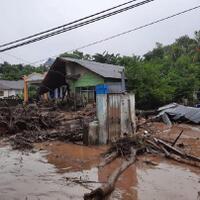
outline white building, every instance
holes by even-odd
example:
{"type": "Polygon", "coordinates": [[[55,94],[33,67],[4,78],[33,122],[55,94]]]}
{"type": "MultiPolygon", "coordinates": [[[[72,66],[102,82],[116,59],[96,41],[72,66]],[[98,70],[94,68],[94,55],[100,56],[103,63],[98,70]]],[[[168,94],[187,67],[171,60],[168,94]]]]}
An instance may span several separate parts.
{"type": "Polygon", "coordinates": [[[21,95],[23,94],[24,85],[24,81],[23,80],[15,81],[4,80],[0,80],[0,98],[4,98],[12,96],[21,95]]]}

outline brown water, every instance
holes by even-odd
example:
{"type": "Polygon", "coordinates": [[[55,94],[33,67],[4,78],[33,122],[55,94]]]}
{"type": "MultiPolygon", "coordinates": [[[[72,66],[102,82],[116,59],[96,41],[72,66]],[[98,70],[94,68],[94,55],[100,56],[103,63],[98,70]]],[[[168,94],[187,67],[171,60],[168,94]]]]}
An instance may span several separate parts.
{"type": "MultiPolygon", "coordinates": [[[[1,159],[0,168],[0,200],[48,200],[79,199],[80,199],[84,193],[88,191],[83,187],[78,185],[68,184],[65,179],[66,174],[62,174],[57,173],[57,169],[53,165],[48,163],[44,153],[42,152],[25,154],[17,151],[11,151],[9,147],[2,147],[0,150],[0,161],[1,159]]],[[[89,171],[80,172],[79,174],[87,174],[90,178],[90,176],[95,179],[93,175],[95,173],[91,170],[89,171]]],[[[74,175],[70,173],[69,176],[74,175]]]]}
{"type": "MultiPolygon", "coordinates": [[[[66,181],[66,177],[75,177],[84,180],[97,181],[104,182],[109,174],[120,164],[120,160],[117,160],[110,165],[99,171],[96,167],[99,161],[100,155],[106,148],[93,148],[57,142],[52,143],[45,143],[37,145],[37,148],[42,150],[38,152],[28,154],[11,150],[9,146],[4,146],[0,148],[0,200],[63,200],[70,199],[74,200],[82,199],[84,193],[99,186],[99,183],[87,184],[81,185],[70,181],[66,181]]],[[[109,199],[140,200],[170,200],[174,199],[179,200],[197,200],[197,195],[200,190],[200,172],[197,168],[192,168],[182,165],[176,165],[177,163],[170,163],[152,156],[147,159],[152,160],[158,165],[148,165],[141,161],[136,166],[132,166],[120,177],[115,191],[109,199]]],[[[148,158],[141,158],[143,160],[148,158]]]]}

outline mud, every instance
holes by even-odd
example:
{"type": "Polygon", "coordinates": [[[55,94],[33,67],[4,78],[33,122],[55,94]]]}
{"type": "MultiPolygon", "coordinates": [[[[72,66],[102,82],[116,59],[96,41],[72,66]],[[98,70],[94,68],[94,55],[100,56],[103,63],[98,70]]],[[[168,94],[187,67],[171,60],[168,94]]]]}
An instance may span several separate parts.
{"type": "MultiPolygon", "coordinates": [[[[96,188],[103,182],[105,182],[110,173],[120,164],[120,160],[116,160],[101,170],[96,167],[99,162],[101,153],[105,152],[108,147],[88,147],[60,142],[46,142],[35,145],[35,153],[24,153],[20,151],[13,150],[8,145],[1,141],[0,146],[0,200],[63,200],[70,199],[75,200],[82,199],[84,193],[96,188]],[[70,178],[84,181],[81,184],[70,180],[70,178]]],[[[200,190],[200,170],[197,168],[170,161],[160,157],[159,156],[141,156],[135,165],[129,167],[117,182],[116,189],[110,197],[110,199],[117,200],[121,199],[126,200],[167,200],[171,199],[182,200],[197,200],[198,193],[200,190]]],[[[158,123],[154,125],[160,130],[164,131],[163,136],[172,141],[177,136],[178,132],[184,128],[184,132],[183,136],[178,143],[182,142],[185,146],[184,148],[191,151],[200,157],[199,144],[199,127],[193,127],[186,125],[177,125],[168,131],[168,128],[158,123]]],[[[158,131],[157,135],[162,135],[158,131]]]]}
{"type": "Polygon", "coordinates": [[[157,136],[158,136],[169,141],[173,142],[178,135],[183,129],[183,133],[177,143],[178,147],[180,145],[183,149],[184,150],[189,153],[198,156],[200,156],[200,126],[198,125],[179,124],[175,124],[172,128],[170,128],[162,123],[154,123],[153,125],[155,130],[157,130],[157,136]]]}
{"type": "MultiPolygon", "coordinates": [[[[68,184],[65,179],[68,174],[62,174],[57,173],[57,168],[53,165],[48,163],[48,161],[45,157],[46,153],[45,152],[41,152],[25,154],[21,152],[12,150],[8,146],[0,148],[0,157],[1,161],[0,166],[0,199],[3,200],[53,200],[58,199],[62,200],[71,199],[81,199],[83,194],[88,191],[88,190],[81,186],[77,185],[68,184]]],[[[81,172],[93,177],[93,170],[89,171],[81,172]]],[[[70,173],[69,176],[74,175],[70,173]]]]}

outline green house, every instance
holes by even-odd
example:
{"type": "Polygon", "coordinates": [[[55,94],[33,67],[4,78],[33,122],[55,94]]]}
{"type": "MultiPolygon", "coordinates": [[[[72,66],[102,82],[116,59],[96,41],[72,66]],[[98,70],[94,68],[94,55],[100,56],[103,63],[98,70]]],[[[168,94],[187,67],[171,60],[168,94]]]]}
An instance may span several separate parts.
{"type": "Polygon", "coordinates": [[[56,99],[63,96],[63,88],[67,88],[67,94],[72,95],[83,100],[87,101],[87,102],[95,100],[96,93],[95,88],[97,85],[104,84],[108,85],[110,93],[118,93],[122,92],[122,81],[121,81],[124,68],[123,66],[112,65],[110,64],[100,63],[92,61],[68,58],[58,57],[54,62],[50,68],[40,88],[39,93],[42,94],[58,89],[58,95],[56,95],[56,99]]]}

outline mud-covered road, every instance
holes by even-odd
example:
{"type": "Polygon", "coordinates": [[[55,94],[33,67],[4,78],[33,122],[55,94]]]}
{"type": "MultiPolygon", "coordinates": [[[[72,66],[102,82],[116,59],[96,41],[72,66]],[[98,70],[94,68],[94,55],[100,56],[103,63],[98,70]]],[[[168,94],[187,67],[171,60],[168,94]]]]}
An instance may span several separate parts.
{"type": "MultiPolygon", "coordinates": [[[[0,144],[0,200],[65,200],[67,199],[78,200],[82,199],[84,193],[99,186],[100,183],[106,181],[107,176],[118,166],[120,161],[118,159],[110,165],[101,170],[96,167],[98,165],[101,153],[105,151],[106,147],[88,147],[58,142],[47,142],[35,145],[35,152],[30,153],[25,153],[20,151],[12,150],[10,146],[4,143],[0,144]],[[84,183],[78,183],[73,181],[74,179],[81,179],[84,183]]],[[[116,189],[109,199],[138,200],[170,200],[174,199],[179,200],[197,200],[200,189],[200,170],[194,167],[190,167],[155,156],[144,156],[136,164],[127,169],[123,175],[118,180],[116,189]]],[[[188,147],[186,143],[187,139],[190,145],[195,142],[194,146],[197,150],[193,149],[191,151],[199,155],[199,142],[200,132],[198,128],[184,126],[186,131],[180,141],[188,147]]],[[[173,138],[181,127],[177,127],[170,133],[164,133],[173,138]]]]}

